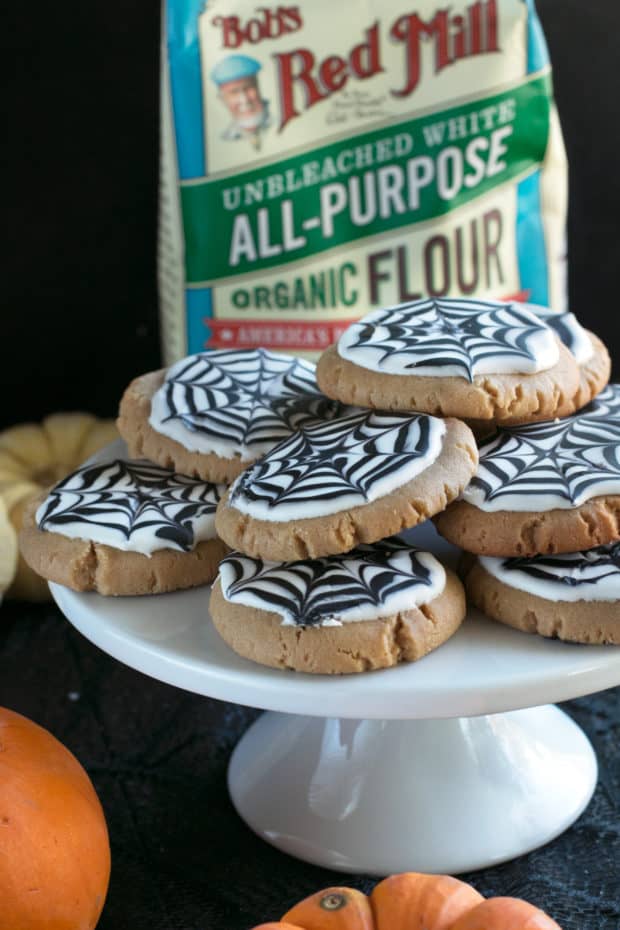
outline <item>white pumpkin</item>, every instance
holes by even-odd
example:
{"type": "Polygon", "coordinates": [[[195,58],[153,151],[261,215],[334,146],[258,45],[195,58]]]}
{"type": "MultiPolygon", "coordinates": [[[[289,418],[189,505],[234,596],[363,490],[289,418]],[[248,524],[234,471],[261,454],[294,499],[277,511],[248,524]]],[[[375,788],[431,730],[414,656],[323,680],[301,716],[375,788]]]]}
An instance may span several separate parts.
{"type": "MultiPolygon", "coordinates": [[[[115,421],[99,419],[89,414],[77,412],[50,415],[40,424],[28,423],[14,426],[0,432],[0,501],[8,513],[13,529],[18,532],[21,527],[24,509],[28,502],[72,471],[103,446],[118,438],[115,421]]],[[[12,569],[12,583],[8,589],[7,596],[22,600],[43,601],[51,599],[47,582],[34,573],[20,555],[12,569]]],[[[0,529],[0,559],[2,559],[2,538],[0,529]]],[[[0,591],[2,583],[2,567],[0,563],[0,591]]]]}

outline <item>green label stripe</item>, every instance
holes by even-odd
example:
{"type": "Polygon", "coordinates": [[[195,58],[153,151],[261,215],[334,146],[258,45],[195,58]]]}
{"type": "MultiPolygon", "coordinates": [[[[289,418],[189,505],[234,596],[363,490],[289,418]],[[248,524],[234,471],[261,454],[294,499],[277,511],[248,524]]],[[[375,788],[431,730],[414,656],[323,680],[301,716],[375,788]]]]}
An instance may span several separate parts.
{"type": "Polygon", "coordinates": [[[188,284],[213,283],[220,279],[284,265],[353,241],[438,217],[488,192],[499,185],[536,167],[544,158],[548,138],[551,89],[548,72],[507,91],[455,107],[385,127],[224,178],[217,178],[181,185],[181,199],[186,247],[186,272],[188,284]]]}

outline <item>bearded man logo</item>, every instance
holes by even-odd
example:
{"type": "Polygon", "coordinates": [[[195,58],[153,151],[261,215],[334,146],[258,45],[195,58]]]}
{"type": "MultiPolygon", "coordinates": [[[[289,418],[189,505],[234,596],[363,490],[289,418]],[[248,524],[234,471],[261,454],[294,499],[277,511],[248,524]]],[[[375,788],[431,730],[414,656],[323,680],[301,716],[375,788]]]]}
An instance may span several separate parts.
{"type": "Polygon", "coordinates": [[[227,108],[232,119],[229,125],[222,134],[222,138],[226,140],[247,139],[255,149],[261,148],[261,135],[270,125],[269,102],[261,97],[258,79],[258,74],[262,64],[248,56],[235,54],[228,56],[219,62],[211,71],[211,78],[217,86],[219,98],[227,108]]]}

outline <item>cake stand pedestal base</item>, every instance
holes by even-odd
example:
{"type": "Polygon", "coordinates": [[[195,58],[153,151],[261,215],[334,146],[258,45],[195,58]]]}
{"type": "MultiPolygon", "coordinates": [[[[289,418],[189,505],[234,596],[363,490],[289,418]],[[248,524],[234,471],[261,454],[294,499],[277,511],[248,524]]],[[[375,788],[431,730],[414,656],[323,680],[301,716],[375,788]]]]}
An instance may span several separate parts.
{"type": "Polygon", "coordinates": [[[545,844],[570,826],[587,806],[596,784],[597,766],[594,752],[584,732],[563,712],[552,705],[486,716],[436,720],[375,720],[329,719],[267,712],[250,727],[234,751],[229,768],[229,789],[236,809],[252,830],[279,849],[306,861],[336,870],[383,875],[409,870],[452,874],[495,865],[545,844]]]}

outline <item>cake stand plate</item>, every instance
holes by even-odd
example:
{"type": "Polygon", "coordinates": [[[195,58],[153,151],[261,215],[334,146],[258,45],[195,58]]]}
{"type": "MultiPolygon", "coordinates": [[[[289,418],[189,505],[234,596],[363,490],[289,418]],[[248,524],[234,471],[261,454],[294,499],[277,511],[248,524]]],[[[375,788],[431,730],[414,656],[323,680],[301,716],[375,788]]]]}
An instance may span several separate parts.
{"type": "MultiPolygon", "coordinates": [[[[252,829],[272,844],[305,860],[336,869],[381,874],[406,870],[458,872],[491,865],[531,850],[557,836],[576,819],[588,803],[596,782],[596,760],[589,742],[577,725],[556,708],[543,705],[620,685],[620,647],[574,646],[513,630],[471,610],[458,633],[435,652],[416,663],[354,676],[315,676],[261,667],[237,656],[217,635],[208,613],[208,588],[142,598],[104,598],[95,594],[79,594],[52,583],[52,594],[71,623],[98,647],[129,666],[172,685],[215,698],[273,711],[254,723],[238,744],[229,767],[229,788],[237,810],[252,829]]],[[[455,552],[426,524],[411,533],[412,541],[452,561],[455,552]]]]}

